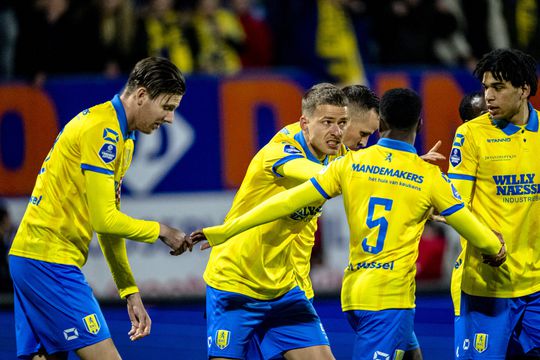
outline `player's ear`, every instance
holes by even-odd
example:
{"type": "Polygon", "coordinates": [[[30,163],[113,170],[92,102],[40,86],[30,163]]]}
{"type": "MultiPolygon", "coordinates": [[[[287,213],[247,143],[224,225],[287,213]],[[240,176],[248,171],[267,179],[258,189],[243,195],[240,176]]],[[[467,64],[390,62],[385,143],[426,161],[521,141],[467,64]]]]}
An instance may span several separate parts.
{"type": "Polygon", "coordinates": [[[147,89],[144,87],[138,87],[135,92],[135,95],[137,103],[139,106],[143,104],[144,100],[148,95],[147,89]]]}
{"type": "Polygon", "coordinates": [[[420,132],[423,127],[423,118],[419,118],[416,127],[417,125],[416,132],[417,134],[420,133],[420,132]]]}
{"type": "Polygon", "coordinates": [[[304,115],[302,115],[299,120],[300,126],[302,130],[307,130],[307,126],[309,121],[304,115]]]}
{"type": "Polygon", "coordinates": [[[521,87],[522,91],[522,98],[526,98],[525,99],[529,98],[530,94],[530,85],[526,84],[521,87]]]}

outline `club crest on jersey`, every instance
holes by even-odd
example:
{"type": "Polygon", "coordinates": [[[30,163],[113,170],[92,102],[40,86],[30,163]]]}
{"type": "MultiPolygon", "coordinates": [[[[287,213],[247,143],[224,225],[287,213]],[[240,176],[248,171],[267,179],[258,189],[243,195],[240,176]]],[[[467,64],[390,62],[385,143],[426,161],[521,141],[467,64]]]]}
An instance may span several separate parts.
{"type": "Polygon", "coordinates": [[[104,143],[98,152],[99,156],[105,164],[107,164],[115,160],[117,154],[116,145],[115,145],[108,143],[104,143]]]}
{"type": "Polygon", "coordinates": [[[476,333],[475,336],[474,343],[474,347],[477,352],[481,353],[488,349],[488,334],[482,333],[476,333]]]}
{"type": "Polygon", "coordinates": [[[215,343],[220,349],[224,349],[225,348],[229,345],[230,339],[230,331],[226,330],[220,330],[217,330],[215,338],[215,343]]]}
{"type": "Polygon", "coordinates": [[[109,128],[105,128],[103,134],[103,139],[110,142],[117,143],[119,140],[119,133],[109,128]]]}
{"type": "Polygon", "coordinates": [[[83,320],[86,329],[89,333],[94,334],[94,335],[98,333],[101,327],[98,319],[96,314],[94,313],[84,317],[83,320]]]}
{"type": "Polygon", "coordinates": [[[393,154],[389,152],[388,154],[387,152],[386,158],[383,160],[390,162],[392,162],[392,156],[393,154]]]}
{"type": "Polygon", "coordinates": [[[461,150],[457,148],[453,148],[451,152],[450,158],[450,162],[453,167],[455,167],[459,165],[461,163],[462,159],[461,150]]]}
{"type": "Polygon", "coordinates": [[[287,144],[288,145],[285,145],[283,150],[285,153],[294,154],[301,154],[301,151],[295,147],[291,145],[287,144]]]}

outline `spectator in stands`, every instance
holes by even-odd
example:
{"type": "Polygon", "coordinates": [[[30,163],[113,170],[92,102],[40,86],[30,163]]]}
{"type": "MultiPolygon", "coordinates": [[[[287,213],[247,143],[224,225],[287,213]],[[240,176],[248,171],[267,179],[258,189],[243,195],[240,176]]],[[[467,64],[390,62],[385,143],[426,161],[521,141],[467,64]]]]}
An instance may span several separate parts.
{"type": "Polygon", "coordinates": [[[269,67],[272,62],[272,39],[269,27],[261,16],[255,13],[251,0],[231,0],[232,8],[239,20],[241,24],[246,37],[244,45],[240,52],[240,57],[243,68],[269,67]]]}
{"type": "Polygon", "coordinates": [[[37,86],[42,86],[49,74],[69,74],[95,72],[100,71],[94,59],[98,50],[94,47],[98,42],[95,27],[95,20],[88,16],[84,4],[68,0],[36,0],[33,7],[24,6],[18,3],[21,22],[16,60],[19,67],[18,71],[20,75],[27,77],[37,86]]]}
{"type": "Polygon", "coordinates": [[[198,0],[195,13],[193,19],[196,36],[199,46],[199,51],[197,55],[197,67],[199,71],[210,74],[224,75],[233,74],[241,70],[242,66],[239,53],[240,54],[245,44],[245,34],[243,30],[242,25],[236,15],[222,7],[219,0],[198,0]]]}
{"type": "Polygon", "coordinates": [[[186,11],[176,11],[174,0],[150,0],[148,7],[143,10],[142,21],[137,38],[145,47],[141,50],[147,55],[164,57],[169,59],[185,73],[192,73],[195,69],[195,54],[197,50],[197,45],[192,25],[189,20],[190,14],[186,11]]]}
{"type": "Polygon", "coordinates": [[[540,5],[538,1],[522,0],[514,1],[503,1],[503,9],[502,13],[505,19],[512,48],[516,48],[526,52],[533,56],[537,61],[540,60],[540,5]]]}
{"type": "Polygon", "coordinates": [[[14,75],[14,64],[16,40],[18,31],[18,26],[15,13],[12,7],[11,1],[2,1],[0,4],[0,81],[8,80],[14,75]]]}
{"type": "Polygon", "coordinates": [[[113,77],[127,72],[133,67],[137,60],[134,49],[138,46],[135,41],[136,25],[136,16],[134,6],[131,0],[96,0],[95,5],[100,52],[96,55],[101,57],[101,68],[105,75],[109,77],[113,77]]]}

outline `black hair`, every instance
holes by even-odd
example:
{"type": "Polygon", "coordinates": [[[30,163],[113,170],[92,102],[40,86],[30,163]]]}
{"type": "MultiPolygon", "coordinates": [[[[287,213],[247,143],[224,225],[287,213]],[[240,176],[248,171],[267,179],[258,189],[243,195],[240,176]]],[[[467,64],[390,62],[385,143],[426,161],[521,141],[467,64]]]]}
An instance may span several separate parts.
{"type": "Polygon", "coordinates": [[[125,91],[128,94],[132,93],[137,87],[144,87],[148,92],[150,99],[154,99],[162,94],[179,95],[184,95],[186,90],[185,78],[179,69],[171,62],[167,59],[158,57],[149,57],[137,62],[129,76],[125,91]]]}
{"type": "Polygon", "coordinates": [[[343,91],[349,100],[349,106],[368,111],[374,109],[378,112],[379,110],[380,99],[373,91],[366,86],[362,85],[353,85],[342,88],[343,91]]]}
{"type": "Polygon", "coordinates": [[[397,88],[386,91],[383,95],[380,101],[380,116],[391,129],[404,130],[409,130],[415,127],[419,121],[422,108],[422,102],[420,97],[414,90],[403,88],[397,88]]]}
{"type": "Polygon", "coordinates": [[[497,49],[485,54],[478,63],[473,73],[475,77],[482,81],[485,72],[491,72],[494,78],[499,81],[508,81],[516,88],[526,85],[530,85],[530,96],[534,96],[537,90],[536,61],[533,57],[517,49],[497,49]]]}
{"type": "Polygon", "coordinates": [[[476,91],[467,94],[463,97],[459,105],[459,114],[462,121],[466,122],[475,118],[486,112],[487,110],[484,98],[484,93],[481,91],[476,91]],[[480,103],[475,103],[475,99],[480,99],[480,103]]]}
{"type": "Polygon", "coordinates": [[[342,107],[348,106],[349,102],[347,97],[343,91],[335,85],[328,83],[321,83],[313,86],[305,93],[302,99],[302,115],[311,116],[317,107],[321,105],[332,105],[342,107]]]}

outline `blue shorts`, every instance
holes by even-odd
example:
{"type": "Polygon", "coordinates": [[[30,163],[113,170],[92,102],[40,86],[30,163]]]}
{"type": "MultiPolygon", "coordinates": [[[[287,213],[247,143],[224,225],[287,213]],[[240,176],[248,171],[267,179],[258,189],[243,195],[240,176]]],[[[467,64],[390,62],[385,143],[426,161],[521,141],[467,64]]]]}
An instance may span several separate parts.
{"type": "Polygon", "coordinates": [[[242,359],[246,357],[247,351],[255,336],[260,348],[260,354],[265,359],[280,358],[283,353],[292,349],[323,345],[329,345],[328,339],[318,316],[311,302],[306,298],[305,293],[296,287],[284,295],[276,299],[265,301],[252,298],[241,294],[218,290],[207,285],[206,302],[208,349],[208,356],[242,359]]]}
{"type": "Polygon", "coordinates": [[[540,354],[540,292],[525,296],[514,298],[495,298],[472,296],[462,292],[461,301],[461,316],[456,318],[455,325],[455,359],[504,359],[508,356],[522,355],[526,354],[530,356],[540,354]]]}
{"type": "Polygon", "coordinates": [[[110,338],[110,333],[102,313],[89,285],[86,281],[80,269],[75,266],[58,264],[35,260],[11,255],[9,259],[10,270],[14,285],[14,300],[17,352],[17,357],[25,357],[44,349],[49,354],[74,350],[88,346],[110,338]]]}
{"type": "Polygon", "coordinates": [[[350,325],[356,333],[353,355],[353,359],[401,359],[405,351],[413,350],[420,347],[414,332],[414,321],[415,309],[387,309],[389,310],[371,311],[357,310],[345,312],[350,325]]]}

